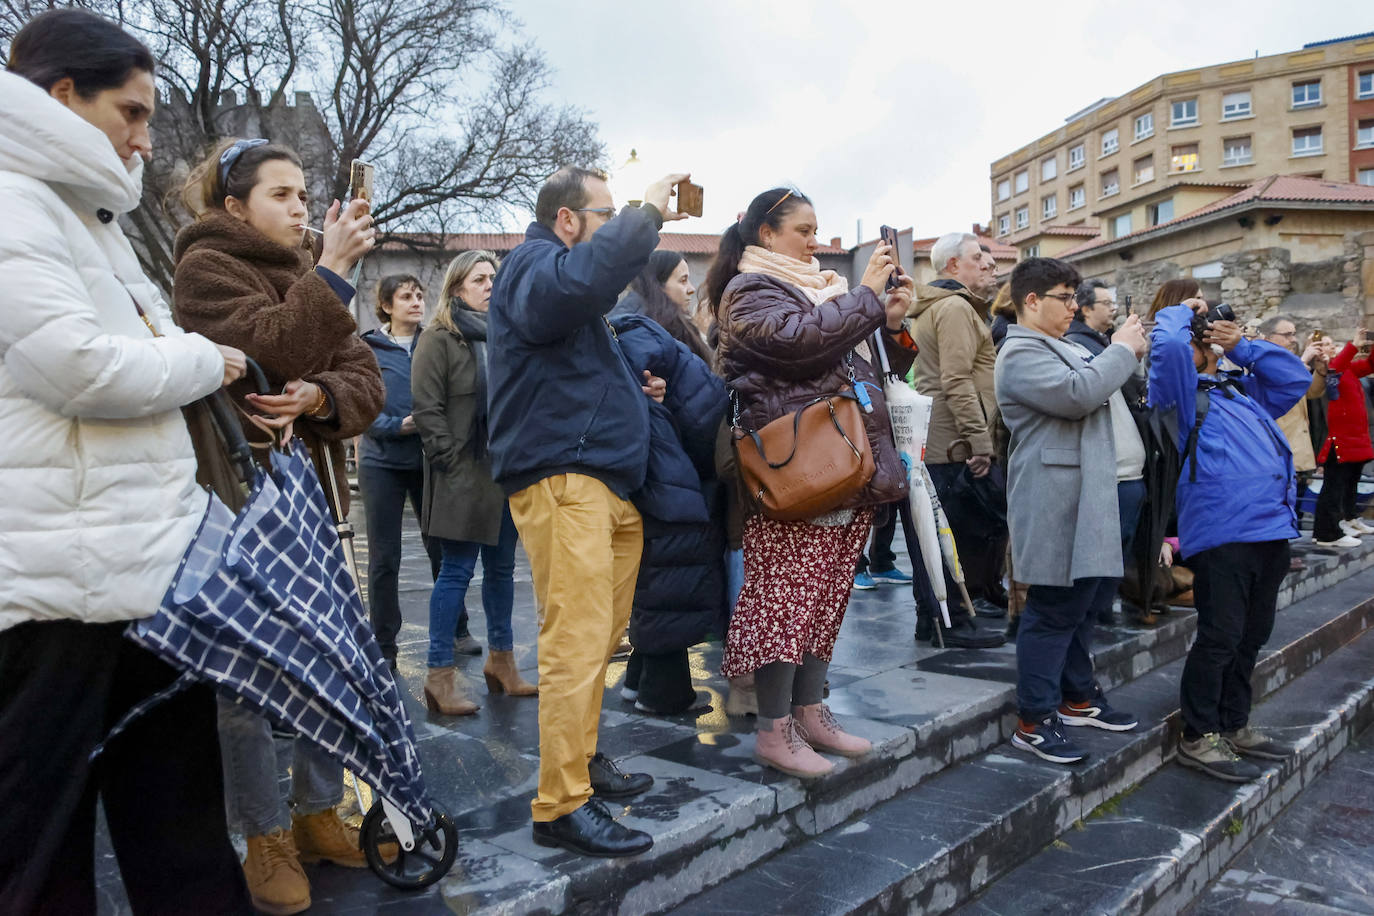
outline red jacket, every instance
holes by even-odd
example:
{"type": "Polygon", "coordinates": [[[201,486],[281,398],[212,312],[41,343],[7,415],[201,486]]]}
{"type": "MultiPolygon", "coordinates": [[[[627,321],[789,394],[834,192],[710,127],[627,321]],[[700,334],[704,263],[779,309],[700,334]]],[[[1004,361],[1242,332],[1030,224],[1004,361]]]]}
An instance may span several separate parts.
{"type": "Polygon", "coordinates": [[[1327,402],[1327,436],[1317,457],[1318,464],[1326,462],[1329,453],[1334,447],[1337,460],[1342,463],[1364,462],[1374,458],[1374,446],[1371,442],[1364,390],[1359,379],[1370,374],[1374,368],[1368,359],[1353,359],[1357,349],[1353,343],[1348,343],[1330,362],[1328,371],[1341,373],[1338,383],[1339,398],[1327,402]]]}

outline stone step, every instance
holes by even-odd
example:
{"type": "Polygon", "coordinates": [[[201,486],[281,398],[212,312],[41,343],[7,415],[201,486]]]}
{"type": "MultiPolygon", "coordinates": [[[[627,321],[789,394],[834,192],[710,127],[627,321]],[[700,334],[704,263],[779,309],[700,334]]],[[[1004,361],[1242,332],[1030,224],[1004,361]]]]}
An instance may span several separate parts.
{"type": "MultiPolygon", "coordinates": [[[[1070,769],[1039,761],[998,742],[996,747],[939,771],[911,791],[903,792],[750,869],[672,910],[679,914],[713,914],[745,911],[782,913],[943,912],[967,900],[993,878],[1021,864],[1118,793],[1154,774],[1175,750],[1178,685],[1183,662],[1180,657],[1114,690],[1113,704],[1139,715],[1142,725],[1132,734],[1108,734],[1085,728],[1090,734],[1074,735],[1094,753],[1086,763],[1070,769]]],[[[1256,668],[1256,697],[1266,696],[1298,677],[1365,631],[1374,619],[1374,572],[1364,572],[1282,610],[1269,645],[1256,668]]]]}
{"type": "Polygon", "coordinates": [[[1108,801],[1052,844],[989,886],[983,893],[954,912],[960,916],[982,916],[1013,911],[1025,914],[1049,913],[1176,914],[1193,901],[1288,804],[1302,805],[1302,792],[1374,719],[1374,637],[1367,633],[1256,707],[1254,719],[1267,732],[1297,745],[1298,755],[1286,762],[1269,765],[1263,779],[1238,786],[1221,782],[1177,765],[1167,765],[1128,794],[1108,801]]]}

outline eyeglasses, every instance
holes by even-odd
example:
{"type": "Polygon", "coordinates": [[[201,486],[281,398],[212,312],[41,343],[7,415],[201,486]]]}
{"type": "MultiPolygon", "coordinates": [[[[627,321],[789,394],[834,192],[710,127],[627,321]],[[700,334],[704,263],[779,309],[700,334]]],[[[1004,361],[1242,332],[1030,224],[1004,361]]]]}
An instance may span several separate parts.
{"type": "Polygon", "coordinates": [[[1295,338],[1297,335],[1297,331],[1285,332],[1279,332],[1275,331],[1270,334],[1271,337],[1295,338]]]}
{"type": "Polygon", "coordinates": [[[1039,297],[1045,299],[1050,298],[1059,300],[1063,304],[1067,304],[1075,298],[1075,293],[1058,293],[1060,294],[1045,293],[1039,297]]]}
{"type": "Polygon", "coordinates": [[[238,140],[231,146],[223,151],[219,159],[218,177],[221,190],[227,181],[228,174],[241,154],[249,149],[268,144],[268,139],[259,138],[248,140],[242,139],[238,140]]]}
{"type": "Polygon", "coordinates": [[[1094,306],[1099,307],[1106,306],[1114,309],[1118,306],[1116,300],[1112,299],[1107,299],[1105,300],[1095,300],[1094,306]]]}
{"type": "Polygon", "coordinates": [[[615,213],[615,207],[610,207],[592,208],[585,207],[581,208],[576,208],[578,212],[584,212],[600,214],[605,218],[609,219],[613,217],[615,213]]]}

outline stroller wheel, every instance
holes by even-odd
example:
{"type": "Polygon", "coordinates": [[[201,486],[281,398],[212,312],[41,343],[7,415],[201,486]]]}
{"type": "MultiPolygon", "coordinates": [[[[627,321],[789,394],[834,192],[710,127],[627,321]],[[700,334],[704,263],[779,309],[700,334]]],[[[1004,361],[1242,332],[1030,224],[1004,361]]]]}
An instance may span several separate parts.
{"type": "Polygon", "coordinates": [[[372,805],[364,818],[361,828],[360,843],[370,869],[385,882],[397,888],[412,890],[425,888],[443,878],[453,866],[458,849],[458,831],[451,818],[437,808],[433,809],[432,821],[428,826],[416,829],[414,848],[408,851],[400,847],[396,834],[379,800],[372,805]],[[394,860],[386,862],[380,847],[392,843],[397,850],[394,860]]]}

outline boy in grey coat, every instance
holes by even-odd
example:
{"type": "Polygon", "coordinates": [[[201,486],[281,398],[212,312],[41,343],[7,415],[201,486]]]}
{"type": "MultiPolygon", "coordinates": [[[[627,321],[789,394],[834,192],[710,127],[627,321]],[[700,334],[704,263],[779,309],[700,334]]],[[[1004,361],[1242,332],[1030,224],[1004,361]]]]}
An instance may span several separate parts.
{"type": "Polygon", "coordinates": [[[998,404],[1011,435],[1008,464],[1008,516],[1016,578],[1030,585],[1017,639],[1019,725],[1011,743],[1051,762],[1072,764],[1087,755],[1065,737],[1062,725],[1090,726],[1121,732],[1136,726],[1134,717],[1110,708],[1094,678],[1090,647],[1094,609],[1114,593],[1122,572],[1114,443],[1108,398],[1130,378],[1147,343],[1138,317],[1132,315],[1112,338],[1112,344],[1090,362],[1061,340],[1073,317],[1079,274],[1071,265],[1053,258],[1030,258],[1017,264],[1011,276],[1011,294],[1019,322],[1011,326],[996,361],[995,387],[998,404]]]}

